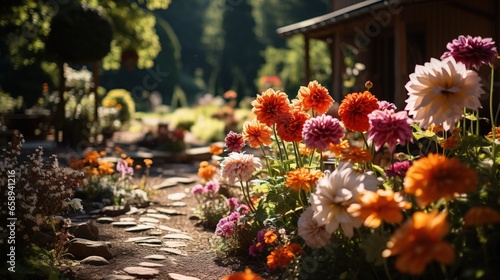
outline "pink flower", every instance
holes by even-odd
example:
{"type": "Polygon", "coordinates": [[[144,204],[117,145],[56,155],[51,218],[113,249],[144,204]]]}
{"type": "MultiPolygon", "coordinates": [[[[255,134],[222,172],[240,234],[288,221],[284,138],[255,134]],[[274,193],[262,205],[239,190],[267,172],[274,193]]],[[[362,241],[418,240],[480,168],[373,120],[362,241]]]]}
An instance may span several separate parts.
{"type": "Polygon", "coordinates": [[[206,183],[204,188],[203,191],[206,192],[210,193],[214,193],[218,191],[220,187],[218,183],[214,181],[210,181],[206,183]]]}
{"type": "Polygon", "coordinates": [[[336,144],[340,143],[340,139],[345,135],[344,129],[341,124],[339,120],[328,115],[321,115],[314,118],[308,119],[304,124],[302,134],[303,140],[306,146],[309,148],[321,150],[323,151],[328,149],[330,143],[336,144]]]}
{"type": "Polygon", "coordinates": [[[230,185],[234,185],[237,180],[241,182],[246,182],[251,179],[253,172],[257,170],[262,168],[261,159],[250,154],[232,152],[220,163],[221,171],[221,176],[222,180],[227,181],[230,185]]]}
{"type": "Polygon", "coordinates": [[[250,208],[245,204],[241,204],[237,207],[237,211],[242,214],[246,214],[250,212],[250,208]]]}
{"type": "Polygon", "coordinates": [[[239,203],[239,199],[235,197],[230,197],[232,198],[228,198],[226,201],[227,207],[231,210],[229,211],[233,211],[238,207],[239,203]]]}
{"type": "Polygon", "coordinates": [[[199,195],[203,193],[204,191],[204,187],[200,184],[196,184],[198,185],[193,186],[191,190],[191,193],[194,195],[199,195]]]}
{"type": "Polygon", "coordinates": [[[396,111],[397,109],[396,105],[392,103],[385,101],[378,101],[379,109],[380,110],[384,110],[382,111],[388,110],[392,110],[396,111]]]}
{"type": "Polygon", "coordinates": [[[238,212],[233,212],[228,216],[221,219],[219,221],[216,227],[215,234],[219,236],[222,236],[227,238],[231,236],[234,232],[240,215],[238,212]]]}
{"type": "Polygon", "coordinates": [[[117,171],[121,173],[122,175],[122,177],[124,177],[128,175],[132,176],[134,173],[134,172],[133,168],[128,166],[127,162],[124,160],[122,160],[118,162],[116,166],[117,171]]]}
{"type": "Polygon", "coordinates": [[[403,145],[408,141],[412,141],[412,132],[410,124],[413,122],[409,119],[406,111],[396,112],[392,110],[376,110],[368,115],[369,118],[370,128],[368,132],[368,141],[374,141],[376,150],[379,150],[386,142],[389,146],[389,151],[393,152],[397,143],[403,145]]]}
{"type": "Polygon", "coordinates": [[[481,65],[486,64],[492,63],[494,58],[498,55],[497,50],[495,46],[495,42],[490,38],[483,38],[479,36],[475,37],[467,36],[460,35],[458,38],[447,44],[447,49],[450,50],[446,52],[440,57],[443,59],[451,56],[454,57],[457,62],[461,62],[465,64],[468,70],[472,67],[479,69],[481,65]]]}
{"type": "Polygon", "coordinates": [[[230,131],[225,138],[225,145],[228,151],[233,152],[241,152],[244,146],[244,140],[242,135],[234,132],[230,131]]]}
{"type": "Polygon", "coordinates": [[[316,220],[313,219],[314,212],[312,208],[310,207],[303,212],[299,218],[297,223],[298,227],[298,235],[302,237],[307,245],[312,248],[320,248],[325,246],[330,243],[331,238],[331,234],[326,230],[325,226],[319,226],[316,220]]]}
{"type": "Polygon", "coordinates": [[[393,177],[398,176],[404,179],[406,172],[411,165],[411,162],[409,161],[397,161],[399,162],[395,162],[390,165],[389,169],[385,170],[387,176],[389,177],[393,177]]]}

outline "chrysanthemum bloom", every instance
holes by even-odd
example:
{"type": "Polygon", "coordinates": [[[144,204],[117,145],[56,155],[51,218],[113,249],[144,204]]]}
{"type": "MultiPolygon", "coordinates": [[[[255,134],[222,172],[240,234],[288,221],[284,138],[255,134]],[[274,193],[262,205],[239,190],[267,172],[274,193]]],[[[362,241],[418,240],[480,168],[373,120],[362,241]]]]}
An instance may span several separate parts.
{"type": "Polygon", "coordinates": [[[347,210],[352,216],[357,217],[363,222],[364,226],[372,228],[378,228],[382,223],[384,221],[388,223],[399,223],[403,221],[403,217],[402,210],[411,208],[411,204],[408,202],[403,200],[403,198],[399,192],[394,192],[391,190],[385,190],[379,189],[375,192],[367,191],[360,193],[358,199],[359,203],[352,203],[347,210]]]}
{"type": "Polygon", "coordinates": [[[372,157],[370,151],[367,150],[356,146],[350,146],[349,148],[341,150],[341,157],[343,161],[348,161],[352,163],[365,163],[371,161],[372,157]]]}
{"type": "Polygon", "coordinates": [[[317,149],[321,151],[324,151],[328,149],[330,143],[336,144],[340,144],[340,139],[344,137],[345,133],[343,128],[339,120],[329,115],[320,115],[313,118],[308,119],[304,124],[302,131],[302,137],[305,144],[308,148],[317,149]]]}
{"type": "Polygon", "coordinates": [[[313,220],[314,211],[310,206],[300,216],[297,223],[298,227],[298,234],[305,242],[308,246],[314,249],[323,247],[331,242],[331,233],[327,232],[324,225],[320,227],[314,218],[313,220]]]}
{"type": "Polygon", "coordinates": [[[263,278],[256,274],[252,272],[253,271],[249,268],[246,268],[244,272],[240,272],[234,273],[230,275],[223,277],[222,280],[262,280],[263,278]]]}
{"type": "MultiPolygon", "coordinates": [[[[496,140],[500,140],[500,125],[499,127],[495,127],[495,136],[496,140]]],[[[493,134],[492,131],[490,131],[487,136],[489,138],[493,138],[493,134]]]]}
{"type": "Polygon", "coordinates": [[[198,170],[198,176],[204,180],[207,181],[211,180],[217,172],[217,168],[214,166],[205,161],[204,161],[200,163],[200,166],[198,170]]]}
{"type": "Polygon", "coordinates": [[[453,199],[456,195],[474,191],[477,189],[478,174],[475,170],[469,167],[456,158],[450,158],[437,154],[429,154],[427,157],[418,159],[408,170],[404,179],[404,189],[406,193],[415,195],[418,206],[425,207],[441,198],[448,200],[453,199]]]}
{"type": "Polygon", "coordinates": [[[311,187],[315,185],[318,180],[324,175],[320,170],[314,170],[307,168],[301,167],[290,171],[287,175],[286,178],[285,186],[289,187],[297,191],[301,189],[307,192],[311,192],[311,187]]]}
{"type": "Polygon", "coordinates": [[[253,148],[257,148],[261,145],[269,145],[273,142],[271,137],[273,133],[271,128],[265,124],[261,123],[256,119],[252,121],[246,121],[243,126],[242,136],[245,141],[249,143],[249,146],[253,148]]]}
{"type": "Polygon", "coordinates": [[[368,115],[370,127],[368,131],[368,141],[373,141],[377,151],[387,143],[388,144],[389,152],[393,153],[397,144],[404,145],[409,141],[412,141],[413,137],[411,126],[412,120],[408,118],[407,112],[405,111],[396,112],[392,110],[375,110],[368,115]]]}
{"type": "Polygon", "coordinates": [[[144,159],[144,164],[147,165],[145,166],[149,168],[153,163],[154,162],[150,159],[144,159]]]}
{"type": "Polygon", "coordinates": [[[233,152],[241,152],[244,146],[244,140],[242,135],[234,132],[230,131],[225,138],[225,145],[228,151],[233,152]]]}
{"type": "Polygon", "coordinates": [[[452,56],[457,62],[462,62],[469,70],[473,67],[479,69],[481,65],[493,63],[494,58],[498,55],[495,43],[491,38],[483,38],[479,36],[475,37],[460,35],[457,39],[453,39],[447,46],[448,51],[441,56],[442,59],[452,56]]]}
{"type": "Polygon", "coordinates": [[[390,169],[386,169],[385,172],[388,177],[392,177],[399,176],[400,178],[404,178],[406,174],[407,171],[411,165],[411,162],[409,161],[399,161],[392,163],[389,168],[390,169]]]}
{"type": "Polygon", "coordinates": [[[387,101],[378,101],[379,109],[380,110],[391,110],[396,111],[397,109],[396,105],[387,101]]]}
{"type": "Polygon", "coordinates": [[[410,80],[405,87],[408,91],[407,104],[405,108],[413,118],[421,127],[426,128],[432,124],[442,125],[445,130],[449,130],[461,118],[465,107],[475,111],[482,107],[479,98],[484,92],[480,85],[480,79],[477,73],[471,70],[467,70],[463,63],[457,63],[453,57],[448,57],[441,61],[433,58],[423,66],[421,65],[416,65],[415,72],[410,75],[410,80]]]}
{"type": "Polygon", "coordinates": [[[264,235],[264,240],[265,244],[272,244],[277,240],[277,236],[275,232],[272,230],[268,230],[264,235]]]}
{"type": "Polygon", "coordinates": [[[323,114],[330,108],[334,101],[332,97],[329,94],[328,90],[316,81],[310,81],[307,87],[301,86],[297,96],[304,111],[307,111],[311,109],[315,111],[319,114],[323,114]]]}
{"type": "Polygon", "coordinates": [[[347,209],[351,204],[356,202],[359,193],[365,190],[370,190],[375,191],[380,183],[374,175],[370,172],[359,173],[354,170],[352,163],[341,162],[334,172],[325,171],[324,177],[318,181],[316,193],[311,195],[310,199],[314,213],[313,217],[320,227],[324,225],[328,233],[332,233],[340,227],[346,236],[353,237],[353,229],[361,226],[362,222],[348,213],[347,209]]]}
{"type": "Polygon", "coordinates": [[[478,206],[476,207],[472,207],[465,215],[463,219],[464,227],[471,227],[487,225],[496,223],[500,223],[500,212],[490,207],[484,206],[478,206]]]}
{"type": "Polygon", "coordinates": [[[311,149],[307,147],[304,143],[299,143],[299,154],[302,156],[310,156],[314,151],[314,149],[311,149]]]}
{"type": "Polygon", "coordinates": [[[387,244],[387,249],[382,252],[383,257],[397,256],[395,264],[396,269],[402,272],[414,275],[420,275],[424,272],[427,265],[434,260],[442,264],[449,265],[453,263],[455,259],[455,254],[454,250],[450,244],[442,239],[448,233],[450,226],[448,221],[446,220],[447,212],[438,213],[436,210],[428,213],[420,212],[415,212],[412,218],[403,224],[391,237],[387,244]]]}
{"type": "Polygon", "coordinates": [[[211,146],[210,144],[209,150],[210,154],[217,155],[219,155],[223,153],[223,151],[222,147],[218,144],[212,144],[211,146]]]}
{"type": "Polygon", "coordinates": [[[292,262],[295,256],[299,255],[302,251],[302,247],[297,244],[293,243],[283,247],[279,247],[274,250],[268,255],[267,260],[267,266],[272,269],[275,269],[281,267],[285,267],[292,262]]]}
{"type": "Polygon", "coordinates": [[[283,141],[292,142],[298,142],[302,140],[302,132],[304,124],[309,117],[305,112],[299,111],[292,111],[287,114],[282,115],[280,119],[277,122],[276,130],[278,135],[283,141]]]}
{"type": "Polygon", "coordinates": [[[288,113],[290,109],[290,103],[288,99],[288,95],[284,92],[276,91],[270,88],[261,94],[256,96],[258,97],[250,104],[253,106],[252,113],[256,116],[258,121],[269,126],[271,126],[276,123],[281,116],[288,113]]]}
{"type": "Polygon", "coordinates": [[[88,152],[84,155],[84,159],[82,160],[86,163],[88,163],[91,165],[98,165],[98,163],[100,156],[99,152],[96,151],[96,150],[92,150],[94,151],[88,152]]]}
{"type": "Polygon", "coordinates": [[[334,157],[340,158],[342,155],[342,151],[347,149],[351,146],[350,145],[348,140],[343,140],[338,144],[330,144],[328,150],[334,154],[336,156],[334,157]]]}
{"type": "Polygon", "coordinates": [[[352,93],[347,95],[342,101],[339,107],[338,112],[339,115],[346,128],[353,131],[363,132],[369,130],[369,123],[368,114],[377,109],[379,109],[378,99],[368,91],[361,93],[352,93]]]}
{"type": "Polygon", "coordinates": [[[253,172],[257,170],[262,168],[261,159],[250,154],[238,153],[232,152],[220,163],[221,169],[221,178],[226,181],[231,185],[234,185],[235,181],[245,182],[251,179],[253,172]]]}

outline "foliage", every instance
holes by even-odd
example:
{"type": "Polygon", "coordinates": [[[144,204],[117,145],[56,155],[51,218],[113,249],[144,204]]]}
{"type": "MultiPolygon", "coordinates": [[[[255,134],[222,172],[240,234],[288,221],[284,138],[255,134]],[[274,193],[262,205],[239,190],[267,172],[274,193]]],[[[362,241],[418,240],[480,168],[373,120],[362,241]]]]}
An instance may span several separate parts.
{"type": "Polygon", "coordinates": [[[11,113],[21,108],[23,103],[23,98],[24,97],[20,96],[16,98],[11,97],[10,93],[4,92],[0,87],[0,113],[11,113]]]}
{"type": "Polygon", "coordinates": [[[135,104],[130,93],[123,89],[113,89],[108,92],[101,102],[104,107],[114,107],[118,109],[118,119],[122,125],[130,121],[132,116],[135,112],[135,104]]]}

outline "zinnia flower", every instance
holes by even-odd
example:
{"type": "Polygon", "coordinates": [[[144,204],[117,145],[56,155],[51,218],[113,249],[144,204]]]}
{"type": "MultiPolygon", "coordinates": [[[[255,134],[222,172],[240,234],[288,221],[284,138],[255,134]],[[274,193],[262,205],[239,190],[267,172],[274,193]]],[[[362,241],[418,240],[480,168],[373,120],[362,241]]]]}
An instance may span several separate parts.
{"type": "Polygon", "coordinates": [[[317,180],[324,176],[320,170],[313,170],[306,168],[301,167],[291,171],[287,174],[286,179],[285,186],[289,187],[297,191],[301,189],[306,192],[310,192],[312,186],[316,184],[317,180]]]}
{"type": "Polygon", "coordinates": [[[344,137],[345,133],[343,128],[339,120],[329,115],[321,115],[307,120],[304,124],[302,132],[303,141],[308,148],[317,149],[321,151],[326,151],[331,143],[336,144],[340,143],[340,139],[344,137]]]}
{"type": "Polygon", "coordinates": [[[381,225],[383,221],[390,223],[397,223],[402,222],[403,218],[402,209],[407,209],[411,208],[411,204],[403,200],[403,198],[399,192],[394,192],[391,190],[385,190],[379,189],[375,192],[369,191],[365,191],[360,194],[358,198],[359,203],[351,204],[347,210],[351,215],[360,218],[366,227],[377,228],[381,225]]]}
{"type": "Polygon", "coordinates": [[[361,93],[352,93],[347,95],[342,101],[339,107],[338,112],[339,115],[346,128],[353,131],[363,132],[369,130],[369,123],[368,114],[377,109],[379,110],[378,99],[374,96],[368,91],[361,93]]]}
{"type": "Polygon", "coordinates": [[[147,165],[145,166],[149,168],[152,164],[154,162],[150,159],[144,159],[144,164],[147,165]]]}
{"type": "Polygon", "coordinates": [[[269,126],[271,126],[276,123],[281,116],[288,113],[290,109],[290,103],[288,99],[288,95],[284,92],[276,91],[270,88],[261,94],[256,96],[258,97],[255,100],[251,102],[252,107],[252,113],[256,116],[258,121],[269,126]]]}
{"type": "Polygon", "coordinates": [[[339,159],[342,155],[342,151],[347,149],[351,146],[350,145],[348,140],[343,140],[338,144],[336,144],[330,143],[328,150],[334,154],[336,158],[337,156],[339,159]]]}
{"type": "Polygon", "coordinates": [[[482,107],[479,98],[484,92],[480,85],[480,79],[477,73],[471,70],[467,70],[464,64],[456,62],[453,57],[448,57],[441,61],[433,58],[423,66],[421,65],[416,65],[414,73],[410,75],[410,80],[405,86],[408,91],[408,95],[407,104],[405,108],[413,118],[421,127],[426,128],[432,124],[443,125],[445,130],[449,130],[462,116],[465,107],[475,111],[482,107]]]}
{"type": "Polygon", "coordinates": [[[298,234],[305,242],[308,246],[314,249],[323,247],[331,242],[331,233],[327,232],[324,225],[320,227],[314,218],[313,220],[314,211],[310,206],[300,216],[297,223],[298,227],[298,234]]]}
{"type": "Polygon", "coordinates": [[[206,161],[202,161],[199,166],[198,172],[198,176],[204,180],[207,181],[211,180],[217,172],[217,168],[206,161]]]}
{"type": "Polygon", "coordinates": [[[261,159],[250,154],[232,152],[220,163],[221,169],[221,176],[223,180],[227,181],[230,185],[234,185],[235,181],[245,182],[251,179],[253,172],[257,170],[262,168],[261,159]]]}
{"type": "Polygon", "coordinates": [[[301,86],[298,93],[298,97],[301,102],[302,109],[305,111],[312,109],[318,113],[323,114],[330,108],[334,101],[332,97],[329,94],[328,90],[316,81],[311,81],[307,87],[301,86]]]}
{"type": "Polygon", "coordinates": [[[230,131],[225,138],[225,144],[228,151],[233,152],[241,152],[244,146],[244,140],[242,135],[234,132],[230,131]]]}
{"type": "Polygon", "coordinates": [[[264,240],[265,244],[272,244],[277,240],[277,236],[275,232],[272,230],[268,230],[264,235],[264,240]]]}
{"type": "Polygon", "coordinates": [[[283,141],[292,142],[298,142],[302,140],[302,132],[304,124],[308,118],[308,114],[304,113],[305,112],[293,110],[287,114],[282,115],[280,119],[277,122],[276,130],[278,135],[283,141]]]}
{"type": "Polygon", "coordinates": [[[209,152],[214,155],[219,155],[223,153],[223,151],[222,147],[218,144],[211,144],[209,148],[209,152]]]}
{"type": "Polygon", "coordinates": [[[285,267],[293,261],[294,257],[302,252],[302,248],[300,245],[292,243],[283,247],[279,247],[274,250],[268,255],[267,260],[267,264],[269,268],[274,269],[281,267],[285,267]]]}
{"type": "Polygon", "coordinates": [[[380,183],[374,175],[370,172],[358,173],[354,171],[352,163],[341,162],[335,171],[331,172],[327,170],[323,178],[318,181],[316,193],[311,195],[311,204],[315,213],[313,217],[317,222],[319,226],[325,225],[326,230],[331,234],[340,227],[346,236],[353,237],[353,229],[361,226],[362,222],[348,213],[347,208],[353,203],[357,201],[358,194],[366,189],[375,191],[380,183]]]}
{"type": "Polygon", "coordinates": [[[343,161],[348,161],[352,163],[365,163],[371,161],[372,157],[370,151],[367,150],[356,146],[351,146],[347,148],[342,150],[341,151],[341,157],[343,161]]]}
{"type": "Polygon", "coordinates": [[[250,147],[257,148],[261,145],[270,145],[272,142],[271,136],[273,132],[271,128],[263,123],[259,123],[255,118],[253,121],[246,121],[243,126],[243,130],[242,134],[244,140],[248,142],[250,147]]]}
{"type": "Polygon", "coordinates": [[[465,215],[463,219],[464,223],[464,227],[470,227],[486,225],[490,224],[499,223],[500,221],[500,212],[490,207],[484,206],[478,206],[470,209],[465,215]]]}
{"type": "Polygon", "coordinates": [[[264,278],[262,278],[258,275],[252,272],[253,271],[249,268],[246,268],[244,272],[240,272],[234,273],[230,275],[223,277],[222,280],[261,280],[264,278]]]}
{"type": "Polygon", "coordinates": [[[443,198],[450,200],[454,198],[456,194],[462,194],[473,191],[477,189],[478,174],[475,170],[462,163],[458,158],[450,158],[437,154],[429,154],[426,158],[421,158],[413,163],[406,173],[403,184],[406,193],[415,195],[417,203],[422,207],[425,207],[431,203],[443,198]]]}
{"type": "Polygon", "coordinates": [[[451,56],[458,62],[462,62],[469,70],[472,67],[479,69],[481,65],[493,63],[493,59],[498,55],[495,43],[491,38],[483,38],[479,36],[475,37],[461,35],[456,39],[454,39],[446,46],[449,51],[445,52],[440,58],[443,59],[451,56]]]}
{"type": "Polygon", "coordinates": [[[382,255],[386,258],[390,256],[398,255],[394,266],[401,272],[408,273],[414,275],[419,275],[423,273],[427,265],[434,260],[440,263],[448,265],[452,263],[455,259],[454,248],[442,238],[448,233],[450,226],[448,221],[446,220],[447,212],[438,213],[436,210],[428,213],[420,212],[415,212],[412,217],[393,234],[387,244],[387,249],[383,251],[382,255]]]}
{"type": "Polygon", "coordinates": [[[368,141],[373,141],[375,144],[375,149],[378,151],[386,142],[389,147],[389,152],[393,152],[397,144],[404,145],[407,141],[411,141],[413,138],[412,130],[410,124],[413,122],[409,119],[406,111],[396,112],[392,110],[375,110],[368,115],[370,127],[368,134],[368,141]]]}

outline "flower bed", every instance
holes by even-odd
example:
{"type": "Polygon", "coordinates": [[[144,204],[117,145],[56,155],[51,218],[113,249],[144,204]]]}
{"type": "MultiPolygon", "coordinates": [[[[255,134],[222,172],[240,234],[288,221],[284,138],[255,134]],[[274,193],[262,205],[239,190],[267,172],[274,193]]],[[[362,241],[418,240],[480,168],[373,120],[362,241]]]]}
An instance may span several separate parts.
{"type": "MultiPolygon", "coordinates": [[[[231,132],[226,139],[226,155],[218,160],[202,163],[199,174],[207,183],[192,190],[198,195],[206,221],[220,217],[215,230],[219,250],[226,254],[254,258],[260,266],[229,276],[225,279],[258,279],[262,277],[298,279],[492,279],[499,261],[500,217],[498,130],[495,125],[492,95],[493,81],[490,86],[490,119],[480,118],[478,112],[481,108],[480,98],[486,94],[476,71],[483,65],[490,65],[493,80],[493,63],[498,55],[493,40],[462,36],[447,45],[449,51],[439,59],[432,59],[424,65],[417,65],[406,86],[408,93],[405,111],[399,111],[394,104],[379,100],[370,92],[373,85],[367,81],[365,92],[348,94],[339,104],[340,120],[325,114],[334,102],[325,88],[315,81],[299,89],[296,99],[290,100],[286,93],[267,89],[252,102],[254,119],[246,123],[241,134],[231,132]],[[491,126],[491,132],[485,136],[480,134],[480,125],[483,121],[491,126]],[[244,143],[257,149],[242,153],[244,143]],[[246,207],[238,206],[243,199],[246,207]]],[[[217,154],[223,152],[218,148],[212,150],[217,154]]]]}

